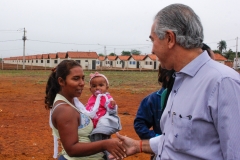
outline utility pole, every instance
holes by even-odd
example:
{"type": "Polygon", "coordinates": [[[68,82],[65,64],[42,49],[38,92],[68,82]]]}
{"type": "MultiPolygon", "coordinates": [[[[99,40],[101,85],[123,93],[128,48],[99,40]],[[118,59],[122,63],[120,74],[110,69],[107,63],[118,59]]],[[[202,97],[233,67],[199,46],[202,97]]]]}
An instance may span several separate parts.
{"type": "Polygon", "coordinates": [[[24,30],[24,34],[22,38],[23,42],[23,69],[25,69],[25,42],[27,39],[25,34],[26,32],[25,27],[24,30]]]}
{"type": "Polygon", "coordinates": [[[236,39],[236,53],[235,66],[235,70],[239,69],[238,68],[238,36],[236,39]]]}
{"type": "Polygon", "coordinates": [[[1,56],[2,68],[3,71],[3,58],[1,54],[1,56]]]}
{"type": "Polygon", "coordinates": [[[106,46],[104,46],[104,53],[106,57],[106,46]]]}

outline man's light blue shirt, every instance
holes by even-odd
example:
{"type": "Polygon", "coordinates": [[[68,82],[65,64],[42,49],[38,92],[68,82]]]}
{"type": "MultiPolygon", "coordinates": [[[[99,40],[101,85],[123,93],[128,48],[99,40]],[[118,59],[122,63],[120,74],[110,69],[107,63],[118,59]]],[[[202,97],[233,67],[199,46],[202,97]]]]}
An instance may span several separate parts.
{"type": "Polygon", "coordinates": [[[168,100],[167,104],[160,122],[163,135],[150,139],[150,145],[152,150],[158,155],[156,159],[173,160],[183,160],[206,159],[216,160],[229,159],[240,159],[240,74],[231,68],[211,59],[205,51],[187,65],[179,72],[177,72],[173,88],[168,100]]]}

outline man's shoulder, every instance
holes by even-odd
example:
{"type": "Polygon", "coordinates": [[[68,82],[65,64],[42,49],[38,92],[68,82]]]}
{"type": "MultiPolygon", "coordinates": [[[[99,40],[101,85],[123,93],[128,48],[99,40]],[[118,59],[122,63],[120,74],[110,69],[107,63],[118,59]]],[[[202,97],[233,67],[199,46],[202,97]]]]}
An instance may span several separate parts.
{"type": "Polygon", "coordinates": [[[238,72],[237,72],[233,69],[221,63],[217,62],[213,60],[208,63],[207,64],[208,72],[211,72],[211,75],[216,78],[219,79],[227,78],[238,79],[239,81],[240,76],[238,72]]]}

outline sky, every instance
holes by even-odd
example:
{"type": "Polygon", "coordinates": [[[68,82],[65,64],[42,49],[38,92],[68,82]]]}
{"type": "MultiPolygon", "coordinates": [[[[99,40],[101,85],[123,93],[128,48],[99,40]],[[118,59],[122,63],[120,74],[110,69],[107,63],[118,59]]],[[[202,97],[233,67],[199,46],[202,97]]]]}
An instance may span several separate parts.
{"type": "Polygon", "coordinates": [[[240,41],[240,0],[183,0],[179,1],[173,0],[1,0],[0,3],[0,56],[3,58],[18,56],[22,56],[24,52],[23,37],[25,27],[27,40],[25,42],[25,55],[31,55],[72,51],[91,51],[108,55],[108,54],[113,53],[120,55],[122,51],[130,51],[133,49],[140,50],[142,54],[150,54],[152,45],[149,36],[154,16],[163,8],[174,3],[181,3],[190,6],[200,18],[204,29],[204,42],[210,46],[213,50],[217,49],[217,43],[222,40],[225,40],[227,44],[227,50],[231,49],[236,52],[237,40],[240,41]]]}

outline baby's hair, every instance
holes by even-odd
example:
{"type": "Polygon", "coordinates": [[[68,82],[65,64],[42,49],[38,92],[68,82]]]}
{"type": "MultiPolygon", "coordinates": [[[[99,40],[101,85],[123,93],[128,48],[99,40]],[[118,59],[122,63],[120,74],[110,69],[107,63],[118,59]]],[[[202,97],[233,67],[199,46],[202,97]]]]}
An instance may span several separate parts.
{"type": "Polygon", "coordinates": [[[63,60],[62,62],[58,64],[56,68],[52,69],[52,71],[49,77],[47,82],[46,89],[45,94],[46,92],[45,101],[45,108],[47,109],[51,109],[55,98],[57,93],[61,90],[61,88],[58,82],[58,78],[60,77],[64,80],[66,80],[66,78],[69,74],[70,73],[70,69],[74,68],[74,67],[78,66],[82,68],[80,64],[77,62],[73,60],[63,60]]]}
{"type": "Polygon", "coordinates": [[[91,80],[96,77],[102,77],[106,80],[107,86],[109,86],[109,82],[106,76],[102,74],[98,73],[100,72],[94,72],[96,73],[91,73],[90,76],[89,84],[91,85],[91,80]]]}

